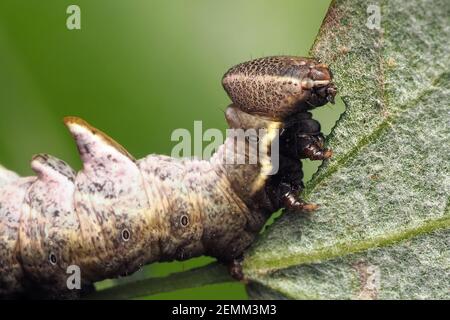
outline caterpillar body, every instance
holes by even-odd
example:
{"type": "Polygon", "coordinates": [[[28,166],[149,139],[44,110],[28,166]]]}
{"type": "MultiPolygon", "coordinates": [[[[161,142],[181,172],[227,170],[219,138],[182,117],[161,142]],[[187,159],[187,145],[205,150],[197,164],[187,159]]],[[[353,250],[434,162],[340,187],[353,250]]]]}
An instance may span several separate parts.
{"type": "Polygon", "coordinates": [[[302,211],[313,210],[316,206],[302,202],[296,195],[303,188],[300,158],[325,159],[332,153],[324,147],[319,123],[311,118],[309,110],[333,100],[336,93],[328,68],[312,59],[288,56],[277,56],[258,59],[240,64],[232,68],[224,75],[222,83],[232,101],[226,112],[226,119],[232,129],[265,129],[259,137],[259,148],[264,149],[256,164],[242,164],[225,161],[230,155],[247,157],[252,147],[248,140],[244,140],[244,149],[232,138],[227,138],[210,160],[178,159],[160,155],[153,155],[137,160],[115,141],[79,118],[67,117],[65,123],[76,142],[83,164],[82,170],[77,173],[65,162],[49,155],[41,154],[34,156],[30,164],[36,177],[20,177],[0,166],[0,298],[21,297],[74,298],[91,289],[93,282],[134,272],[143,265],[156,261],[182,260],[205,254],[226,262],[239,258],[254,239],[272,212],[280,208],[302,211]],[[77,265],[81,271],[82,290],[70,290],[67,286],[67,267],[77,265]],[[277,174],[269,175],[272,143],[279,137],[279,165],[277,174]]]}

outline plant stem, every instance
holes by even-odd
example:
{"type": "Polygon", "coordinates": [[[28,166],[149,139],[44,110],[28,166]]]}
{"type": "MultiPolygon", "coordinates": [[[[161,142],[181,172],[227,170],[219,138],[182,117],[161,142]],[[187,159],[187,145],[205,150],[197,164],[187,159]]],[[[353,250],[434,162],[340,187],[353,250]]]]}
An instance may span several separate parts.
{"type": "Polygon", "coordinates": [[[173,291],[181,289],[198,287],[211,284],[235,281],[229,274],[226,267],[220,264],[214,262],[207,265],[182,272],[174,273],[164,277],[154,277],[109,288],[89,294],[83,299],[92,299],[96,300],[111,299],[128,299],[140,297],[153,294],[173,291]]]}

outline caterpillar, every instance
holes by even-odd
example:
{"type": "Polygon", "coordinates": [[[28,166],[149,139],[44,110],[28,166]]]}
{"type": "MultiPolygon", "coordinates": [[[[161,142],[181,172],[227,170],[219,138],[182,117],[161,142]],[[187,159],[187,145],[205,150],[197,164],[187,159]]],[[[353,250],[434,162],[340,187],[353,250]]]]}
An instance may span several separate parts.
{"type": "Polygon", "coordinates": [[[327,66],[309,58],[289,56],[276,56],[257,59],[234,66],[223,76],[222,85],[233,103],[226,109],[225,116],[231,129],[265,129],[257,138],[261,155],[255,164],[229,162],[227,158],[238,156],[248,157],[253,145],[250,140],[228,137],[209,160],[181,159],[152,154],[137,160],[114,140],[80,118],[66,117],[64,122],[75,141],[83,164],[81,171],[75,172],[66,162],[46,154],[35,155],[30,162],[36,177],[21,177],[0,166],[0,297],[76,298],[91,290],[95,281],[132,273],[144,265],[157,261],[183,260],[202,255],[209,255],[225,263],[236,261],[250,245],[272,213],[281,208],[298,212],[314,210],[316,205],[306,203],[297,197],[303,186],[300,158],[325,159],[331,156],[331,150],[324,148],[324,137],[320,130],[320,124],[312,118],[310,110],[333,101],[336,92],[331,73],[327,66]],[[67,268],[73,264],[81,269],[82,290],[69,290],[67,284],[67,268]],[[272,149],[278,140],[279,170],[270,176],[272,149]]]}

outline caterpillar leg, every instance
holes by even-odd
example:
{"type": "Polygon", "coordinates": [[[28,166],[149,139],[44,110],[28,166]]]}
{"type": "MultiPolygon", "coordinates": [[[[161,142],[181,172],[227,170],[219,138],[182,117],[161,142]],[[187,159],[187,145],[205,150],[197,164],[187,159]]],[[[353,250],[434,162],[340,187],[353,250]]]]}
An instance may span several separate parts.
{"type": "Polygon", "coordinates": [[[321,133],[316,135],[305,135],[299,136],[297,141],[300,146],[299,150],[300,154],[299,153],[300,158],[307,158],[313,160],[324,160],[330,158],[332,155],[332,150],[330,149],[324,148],[324,138],[321,133]]]}
{"type": "Polygon", "coordinates": [[[246,279],[242,269],[243,255],[239,257],[234,259],[230,262],[228,262],[227,266],[229,274],[236,280],[246,284],[248,283],[248,280],[246,279]]]}
{"type": "Polygon", "coordinates": [[[318,205],[307,203],[299,198],[300,193],[304,187],[302,180],[303,176],[302,165],[299,159],[284,156],[280,156],[280,168],[278,173],[272,177],[266,189],[276,208],[283,208],[291,212],[311,212],[317,209],[318,205]]]}
{"type": "Polygon", "coordinates": [[[318,208],[318,204],[308,203],[299,198],[298,194],[299,194],[300,190],[294,185],[286,183],[281,183],[280,188],[282,193],[281,198],[284,207],[287,211],[294,212],[312,212],[318,208]]]}
{"type": "Polygon", "coordinates": [[[302,180],[303,176],[302,167],[300,159],[308,158],[312,160],[323,160],[332,157],[332,151],[324,147],[324,137],[320,130],[320,123],[313,119],[311,113],[308,112],[297,115],[293,122],[289,123],[281,134],[280,139],[280,169],[278,174],[273,177],[268,189],[272,189],[273,197],[279,201],[278,206],[284,208],[288,211],[299,212],[311,212],[317,209],[318,205],[308,203],[300,199],[299,195],[304,187],[302,180]]]}
{"type": "Polygon", "coordinates": [[[312,114],[308,112],[297,115],[297,116],[286,128],[280,137],[280,139],[284,154],[295,159],[302,159],[307,158],[313,160],[324,160],[329,158],[333,155],[331,149],[324,148],[324,137],[320,130],[321,130],[320,123],[312,118],[312,114]]]}

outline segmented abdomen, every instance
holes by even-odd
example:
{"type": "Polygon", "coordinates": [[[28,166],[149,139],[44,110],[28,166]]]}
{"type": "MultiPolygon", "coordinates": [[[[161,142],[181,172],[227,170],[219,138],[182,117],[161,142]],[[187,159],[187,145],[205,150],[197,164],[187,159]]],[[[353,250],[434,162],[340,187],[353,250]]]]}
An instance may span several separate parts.
{"type": "Polygon", "coordinates": [[[2,168],[0,191],[0,296],[9,296],[29,291],[30,287],[37,288],[47,296],[62,297],[75,297],[80,292],[67,290],[67,268],[73,264],[81,269],[82,286],[86,288],[95,281],[136,271],[139,267],[150,262],[183,259],[205,254],[228,260],[238,256],[252,241],[264,223],[269,210],[262,210],[252,205],[249,189],[252,180],[258,180],[260,166],[254,165],[246,170],[245,178],[235,172],[242,172],[242,165],[226,164],[224,158],[226,151],[234,153],[236,145],[227,140],[210,161],[174,159],[166,156],[152,155],[137,161],[119,145],[103,133],[77,118],[67,118],[66,124],[74,137],[83,163],[83,169],[76,173],[63,161],[48,155],[36,155],[30,164],[38,177],[20,178],[2,168]]]}
{"type": "Polygon", "coordinates": [[[75,265],[80,268],[83,287],[87,287],[95,281],[132,272],[144,264],[154,261],[164,261],[206,254],[226,260],[239,256],[248,247],[271,213],[281,205],[278,194],[267,195],[265,188],[273,168],[270,160],[272,142],[276,139],[278,130],[288,122],[289,118],[333,100],[336,91],[327,67],[309,58],[281,56],[263,58],[237,65],[229,70],[223,78],[223,84],[233,103],[227,110],[226,118],[232,128],[266,130],[264,134],[258,134],[258,160],[256,164],[227,162],[227,154],[248,159],[252,145],[246,140],[236,143],[229,137],[210,161],[178,160],[163,156],[152,155],[137,161],[120,145],[103,133],[78,118],[66,118],[65,122],[76,141],[84,168],[77,174],[64,162],[48,155],[38,155],[33,158],[32,166],[38,177],[20,178],[0,167],[0,297],[34,291],[28,288],[33,287],[51,296],[77,296],[79,292],[67,290],[67,266],[75,265]]]}

